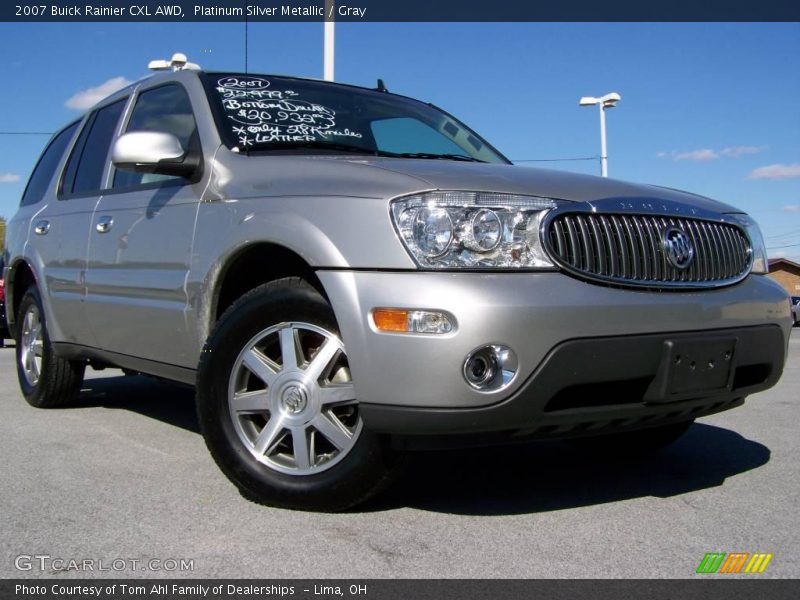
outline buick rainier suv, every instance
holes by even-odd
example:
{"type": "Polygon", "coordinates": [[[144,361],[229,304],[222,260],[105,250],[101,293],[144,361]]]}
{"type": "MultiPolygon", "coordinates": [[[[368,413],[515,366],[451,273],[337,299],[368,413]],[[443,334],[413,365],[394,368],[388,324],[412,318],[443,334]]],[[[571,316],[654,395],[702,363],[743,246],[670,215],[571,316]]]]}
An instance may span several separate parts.
{"type": "Polygon", "coordinates": [[[16,363],[22,395],[33,407],[56,408],[77,398],[86,367],[114,367],[195,386],[200,427],[211,456],[244,496],[265,504],[311,510],[343,510],[385,489],[410,450],[562,437],[591,452],[638,457],[675,441],[697,418],[740,406],[748,395],[773,387],[782,373],[792,321],[787,293],[768,277],[764,242],[755,221],[734,207],[694,194],[584,175],[517,167],[462,121],[430,104],[376,89],[292,77],[176,69],[160,71],[113,94],[53,136],[33,171],[9,230],[5,272],[7,319],[16,343],[16,363]]]}

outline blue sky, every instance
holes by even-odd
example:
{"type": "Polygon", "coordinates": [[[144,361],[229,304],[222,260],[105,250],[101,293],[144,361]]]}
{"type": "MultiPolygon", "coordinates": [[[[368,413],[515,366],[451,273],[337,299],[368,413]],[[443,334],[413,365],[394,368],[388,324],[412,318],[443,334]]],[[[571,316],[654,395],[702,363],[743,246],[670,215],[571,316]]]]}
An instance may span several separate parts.
{"type": "MultiPolygon", "coordinates": [[[[746,210],[761,223],[772,256],[786,256],[800,262],[800,68],[800,24],[538,24],[359,23],[337,25],[336,79],[371,86],[381,76],[390,90],[436,103],[464,120],[514,160],[597,156],[600,152],[597,109],[577,107],[579,97],[617,91],[623,96],[618,108],[608,112],[609,170],[612,177],[685,189],[720,199],[746,210]]],[[[144,77],[148,60],[181,51],[207,69],[244,69],[244,23],[4,24],[0,24],[0,76],[5,83],[0,98],[0,131],[53,131],[81,113],[79,107],[119,82],[144,77]]],[[[320,77],[322,69],[322,24],[251,23],[249,27],[249,70],[320,77]]],[[[0,215],[11,217],[46,136],[0,136],[0,215]]],[[[540,163],[551,168],[598,173],[596,160],[540,163]]]]}

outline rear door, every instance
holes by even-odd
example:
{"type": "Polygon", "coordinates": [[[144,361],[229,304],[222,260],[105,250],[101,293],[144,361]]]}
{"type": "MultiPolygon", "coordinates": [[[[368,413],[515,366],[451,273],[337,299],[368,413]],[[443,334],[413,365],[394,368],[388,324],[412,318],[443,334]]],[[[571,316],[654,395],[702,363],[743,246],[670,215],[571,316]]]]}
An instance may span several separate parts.
{"type": "MultiPolygon", "coordinates": [[[[26,186],[17,212],[8,224],[6,234],[6,250],[9,254],[9,265],[13,271],[16,260],[22,256],[34,266],[38,276],[40,290],[43,295],[49,295],[49,290],[46,284],[46,267],[58,261],[60,229],[60,221],[55,200],[55,190],[67,151],[80,126],[80,122],[76,122],[56,134],[48,144],[36,164],[26,186]]],[[[7,297],[6,307],[18,305],[21,298],[7,297]]],[[[58,329],[50,312],[48,318],[50,329],[58,329]]],[[[16,316],[9,312],[7,316],[9,322],[13,322],[16,316]]],[[[7,295],[13,291],[12,286],[8,286],[6,291],[7,295]]]]}
{"type": "Polygon", "coordinates": [[[91,112],[84,121],[79,135],[65,164],[61,178],[47,196],[47,206],[33,218],[30,243],[42,262],[44,279],[42,290],[48,297],[50,332],[52,340],[94,346],[96,342],[88,323],[85,307],[85,280],[89,234],[93,213],[100,197],[109,144],[117,128],[127,103],[127,97],[109,103],[91,112]]]}
{"type": "MultiPolygon", "coordinates": [[[[113,352],[174,365],[196,367],[196,342],[190,328],[189,307],[185,283],[190,264],[195,219],[203,188],[202,180],[118,170],[112,166],[108,181],[109,185],[97,206],[90,234],[89,259],[86,280],[88,309],[92,328],[100,348],[113,352]]],[[[154,131],[170,133],[178,138],[184,148],[199,151],[199,138],[193,108],[188,94],[180,83],[173,82],[137,91],[128,119],[119,132],[154,131]]]]}

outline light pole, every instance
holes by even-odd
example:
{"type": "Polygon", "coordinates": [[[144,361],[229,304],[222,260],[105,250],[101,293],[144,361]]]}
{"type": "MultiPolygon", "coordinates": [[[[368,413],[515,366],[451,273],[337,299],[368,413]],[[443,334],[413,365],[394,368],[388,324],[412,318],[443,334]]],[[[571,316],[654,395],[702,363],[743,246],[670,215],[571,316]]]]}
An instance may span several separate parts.
{"type": "Polygon", "coordinates": [[[620,94],[613,92],[601,97],[582,97],[579,102],[579,106],[587,106],[598,105],[600,114],[601,153],[601,176],[608,177],[607,160],[606,128],[605,113],[606,108],[613,108],[621,98],[620,94]]]}
{"type": "Polygon", "coordinates": [[[327,81],[334,81],[335,39],[335,23],[334,19],[335,5],[335,0],[326,0],[325,5],[324,38],[324,79],[327,81]]]}

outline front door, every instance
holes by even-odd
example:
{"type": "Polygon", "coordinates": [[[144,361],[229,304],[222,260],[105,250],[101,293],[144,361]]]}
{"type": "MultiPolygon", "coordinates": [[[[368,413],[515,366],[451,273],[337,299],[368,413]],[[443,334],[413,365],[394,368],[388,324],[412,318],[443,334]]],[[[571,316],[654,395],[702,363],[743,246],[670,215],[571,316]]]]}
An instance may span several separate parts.
{"type": "MultiPolygon", "coordinates": [[[[190,264],[195,220],[204,183],[176,177],[119,170],[113,168],[109,178],[110,187],[102,197],[95,212],[90,238],[87,276],[87,312],[100,349],[168,364],[194,368],[196,364],[196,343],[190,325],[186,280],[190,264]]],[[[138,92],[124,131],[158,131],[174,134],[186,150],[200,143],[189,96],[180,84],[170,83],[138,92]]]]}

